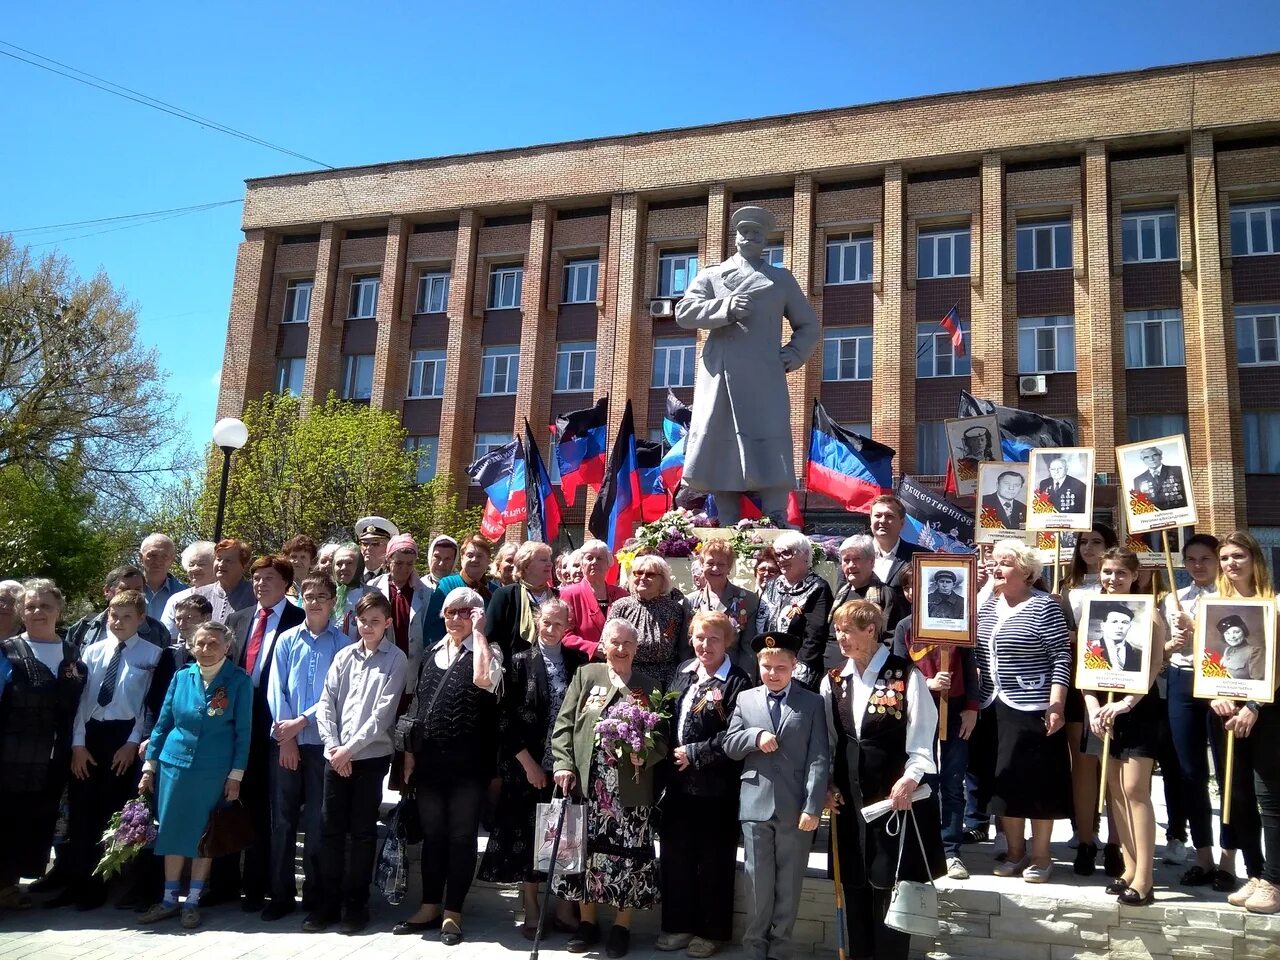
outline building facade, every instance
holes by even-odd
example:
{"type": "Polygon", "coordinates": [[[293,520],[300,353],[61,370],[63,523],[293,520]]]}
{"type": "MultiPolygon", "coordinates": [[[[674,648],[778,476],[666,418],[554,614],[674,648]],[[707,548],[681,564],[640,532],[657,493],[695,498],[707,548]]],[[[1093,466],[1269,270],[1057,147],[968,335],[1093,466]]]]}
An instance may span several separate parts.
{"type": "Polygon", "coordinates": [[[465,466],[487,449],[510,439],[528,416],[537,433],[556,416],[609,394],[614,428],[629,397],[639,432],[659,430],[667,387],[689,402],[699,338],[675,326],[668,308],[697,270],[733,254],[727,219],[742,204],[768,206],[780,225],[768,256],[792,270],[822,319],[823,345],[790,382],[798,472],[813,398],[820,397],[833,417],[897,449],[897,471],[934,478],[946,469],[942,420],[955,416],[960,392],[1076,422],[1080,444],[1096,447],[1100,507],[1115,506],[1115,445],[1185,431],[1202,529],[1224,531],[1246,523],[1280,542],[1280,57],[1267,55],[603,139],[249,180],[217,413],[235,416],[248,398],[287,389],[309,400],[336,393],[400,414],[427,476],[446,471],[466,492],[465,466]],[[958,356],[937,322],[957,304],[968,348],[958,356]]]}

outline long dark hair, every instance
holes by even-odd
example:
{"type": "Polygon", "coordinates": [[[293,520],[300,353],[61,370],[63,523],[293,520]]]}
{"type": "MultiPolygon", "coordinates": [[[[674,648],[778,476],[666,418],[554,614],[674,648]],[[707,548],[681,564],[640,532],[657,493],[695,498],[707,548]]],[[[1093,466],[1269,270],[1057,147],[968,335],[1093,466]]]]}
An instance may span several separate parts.
{"type": "MultiPolygon", "coordinates": [[[[1071,589],[1080,587],[1088,573],[1087,566],[1081,555],[1080,548],[1080,540],[1078,536],[1068,570],[1061,585],[1061,590],[1064,595],[1071,589]]],[[[1104,539],[1104,547],[1109,550],[1115,548],[1118,544],[1118,539],[1114,530],[1106,524],[1094,522],[1090,531],[1099,535],[1104,539]]]]}

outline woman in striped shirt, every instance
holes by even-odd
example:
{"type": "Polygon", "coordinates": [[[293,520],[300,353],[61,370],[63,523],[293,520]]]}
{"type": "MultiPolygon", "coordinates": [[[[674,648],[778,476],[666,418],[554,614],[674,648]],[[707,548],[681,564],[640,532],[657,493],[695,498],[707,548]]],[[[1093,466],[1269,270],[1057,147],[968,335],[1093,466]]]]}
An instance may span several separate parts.
{"type": "Polygon", "coordinates": [[[1001,818],[1009,849],[1006,861],[995,868],[998,876],[1021,875],[1027,882],[1045,883],[1053,872],[1049,846],[1054,820],[1071,817],[1071,777],[1063,714],[1071,672],[1071,638],[1060,606],[1054,597],[1032,587],[1043,567],[1034,551],[1019,540],[998,541],[993,550],[993,594],[979,611],[977,652],[983,708],[995,704],[997,732],[996,764],[990,811],[1001,818]],[[1031,849],[1028,854],[1025,836],[1025,819],[1032,819],[1031,849]]]}

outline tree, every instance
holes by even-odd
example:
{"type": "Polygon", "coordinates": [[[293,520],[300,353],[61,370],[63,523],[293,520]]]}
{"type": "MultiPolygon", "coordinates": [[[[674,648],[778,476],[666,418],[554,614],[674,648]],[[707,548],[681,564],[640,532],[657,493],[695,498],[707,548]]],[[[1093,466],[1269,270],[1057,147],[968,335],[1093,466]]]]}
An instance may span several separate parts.
{"type": "Polygon", "coordinates": [[[77,474],[89,489],[139,502],[136,481],[173,469],[165,438],[173,436],[172,402],[164,390],[155,352],[137,344],[136,310],[102,273],[86,282],[74,274],[66,258],[52,253],[37,262],[8,236],[0,235],[0,384],[0,468],[17,467],[37,483],[77,474]]]}
{"type": "MultiPolygon", "coordinates": [[[[269,395],[248,404],[242,417],[249,431],[249,442],[232,458],[223,535],[244,538],[260,553],[277,550],[294,534],[306,533],[318,539],[351,539],[353,523],[363,515],[380,514],[420,537],[443,532],[456,537],[479,527],[479,509],[460,509],[448,478],[442,475],[423,485],[416,484],[417,454],[405,448],[405,432],[397,416],[362,405],[344,402],[331,395],[325,402],[313,404],[304,416],[299,400],[290,396],[269,395]]],[[[214,451],[199,502],[204,528],[211,532],[220,475],[221,453],[214,451]]]]}

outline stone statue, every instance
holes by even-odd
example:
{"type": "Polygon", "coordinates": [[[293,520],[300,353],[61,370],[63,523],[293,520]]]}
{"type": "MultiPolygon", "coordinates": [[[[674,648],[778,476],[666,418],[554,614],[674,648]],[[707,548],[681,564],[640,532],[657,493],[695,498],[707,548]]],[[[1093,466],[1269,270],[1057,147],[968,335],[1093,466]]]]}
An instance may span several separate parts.
{"type": "Polygon", "coordinates": [[[738,210],[730,219],[738,254],[725,262],[699,271],[676,307],[676,322],[684,329],[709,329],[698,367],[683,477],[691,489],[713,493],[723,527],[740,520],[740,495],[752,490],[760,496],[764,512],[782,527],[786,524],[787,497],[796,485],[786,374],[802,367],[816,347],[820,336],[819,320],[790,271],[767,264],[762,256],[767,237],[778,229],[773,214],[761,207],[750,206],[738,210]],[[792,329],[790,342],[781,346],[782,322],[785,315],[792,329]]]}

